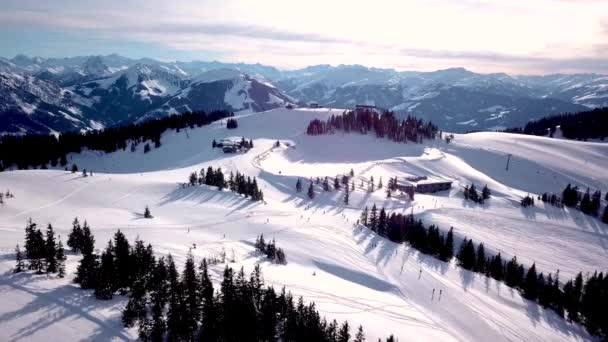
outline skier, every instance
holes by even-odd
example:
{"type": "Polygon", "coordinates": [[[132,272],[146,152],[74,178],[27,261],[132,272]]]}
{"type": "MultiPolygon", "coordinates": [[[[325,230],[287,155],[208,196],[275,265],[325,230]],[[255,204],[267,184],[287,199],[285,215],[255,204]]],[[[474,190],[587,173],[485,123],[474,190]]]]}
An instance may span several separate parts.
{"type": "Polygon", "coordinates": [[[442,289],[440,289],[439,296],[438,300],[440,301],[442,296],[442,289]]]}
{"type": "Polygon", "coordinates": [[[431,300],[433,300],[434,299],[435,289],[434,287],[432,291],[432,296],[431,300]]]}
{"type": "Polygon", "coordinates": [[[423,269],[420,269],[419,274],[418,280],[419,279],[421,278],[422,270],[423,269]]]}

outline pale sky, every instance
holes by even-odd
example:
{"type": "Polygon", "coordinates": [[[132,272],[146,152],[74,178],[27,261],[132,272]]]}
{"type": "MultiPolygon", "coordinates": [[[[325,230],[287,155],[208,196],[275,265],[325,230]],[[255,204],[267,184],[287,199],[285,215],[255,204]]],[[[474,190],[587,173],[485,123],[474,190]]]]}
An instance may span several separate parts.
{"type": "Polygon", "coordinates": [[[131,57],[148,57],[166,60],[213,60],[269,64],[286,70],[318,64],[358,64],[402,70],[432,70],[460,66],[479,72],[535,73],[552,73],[595,72],[608,74],[608,0],[371,0],[366,1],[320,0],[293,1],[287,0],[170,0],[104,0],[0,0],[0,56],[11,57],[19,53],[49,57],[117,53],[131,57]]]}

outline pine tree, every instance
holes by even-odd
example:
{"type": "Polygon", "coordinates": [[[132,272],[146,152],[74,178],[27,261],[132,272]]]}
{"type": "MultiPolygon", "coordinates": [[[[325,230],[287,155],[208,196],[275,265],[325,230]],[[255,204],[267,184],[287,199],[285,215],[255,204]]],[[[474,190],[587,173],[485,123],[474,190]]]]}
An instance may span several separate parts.
{"type": "Polygon", "coordinates": [[[184,307],[185,311],[182,312],[183,316],[183,323],[188,333],[188,340],[192,340],[197,326],[197,320],[200,316],[200,289],[199,280],[196,272],[196,268],[192,254],[189,251],[182,275],[182,286],[184,293],[184,307]]]}
{"type": "Polygon", "coordinates": [[[203,259],[200,268],[201,275],[200,278],[200,291],[202,303],[201,311],[202,315],[202,324],[201,331],[199,335],[199,341],[217,341],[219,337],[219,314],[217,304],[215,298],[213,285],[210,278],[206,259],[203,259]]]}
{"type": "Polygon", "coordinates": [[[65,276],[65,265],[66,257],[64,251],[64,246],[61,239],[59,237],[56,247],[57,272],[59,278],[64,278],[65,276]]]}
{"type": "Polygon", "coordinates": [[[115,281],[114,245],[110,239],[104,252],[102,252],[100,265],[97,274],[95,286],[95,295],[97,299],[106,300],[112,299],[116,288],[115,281]]]}
{"type": "Polygon", "coordinates": [[[362,326],[360,325],[358,329],[358,331],[356,335],[355,334],[355,338],[354,342],[365,342],[365,338],[362,326]]]}
{"type": "Polygon", "coordinates": [[[20,248],[19,245],[16,245],[15,251],[16,257],[16,266],[13,272],[16,273],[18,273],[23,272],[24,268],[23,256],[20,248]]]}
{"type": "Polygon", "coordinates": [[[468,270],[472,270],[476,263],[476,258],[475,249],[472,240],[468,240],[465,238],[461,246],[460,251],[458,254],[458,258],[461,266],[468,270]]]}
{"type": "Polygon", "coordinates": [[[337,175],[334,179],[334,188],[335,190],[339,190],[341,186],[340,185],[339,178],[337,175]]]}
{"type": "Polygon", "coordinates": [[[83,235],[82,234],[81,248],[82,258],[77,268],[75,282],[81,285],[81,288],[86,289],[90,289],[95,288],[95,284],[98,266],[97,255],[94,254],[94,247],[95,241],[86,221],[85,221],[82,229],[83,235]]]}
{"type": "Polygon", "coordinates": [[[346,185],[345,190],[344,196],[343,200],[345,205],[348,205],[349,203],[349,195],[350,191],[348,185],[346,185]]]}
{"type": "Polygon", "coordinates": [[[382,189],[383,187],[382,177],[379,178],[378,189],[382,189]]]}
{"type": "Polygon", "coordinates": [[[308,194],[307,192],[309,199],[311,199],[311,200],[315,198],[315,194],[312,181],[311,180],[308,190],[308,194]]]}
{"type": "Polygon", "coordinates": [[[300,178],[298,178],[296,185],[296,190],[299,194],[302,190],[302,186],[300,178]]]}
{"type": "Polygon", "coordinates": [[[538,277],[536,271],[535,262],[530,268],[529,268],[524,281],[523,287],[524,293],[524,297],[531,300],[536,300],[538,293],[538,277]]]}
{"type": "Polygon", "coordinates": [[[119,230],[114,235],[114,259],[115,267],[116,289],[118,291],[122,294],[126,294],[128,290],[131,286],[133,281],[133,268],[131,264],[132,260],[131,251],[131,247],[125,235],[119,230]]]}
{"type": "Polygon", "coordinates": [[[380,213],[378,217],[378,222],[376,232],[380,235],[384,237],[387,236],[387,217],[386,212],[384,208],[381,208],[380,213]]]}
{"type": "Polygon", "coordinates": [[[440,252],[440,259],[444,261],[448,261],[453,258],[454,250],[453,229],[453,227],[451,227],[446,236],[446,238],[440,252]]]}
{"type": "Polygon", "coordinates": [[[604,208],[604,212],[602,218],[602,222],[606,223],[607,225],[608,223],[608,205],[604,208]]]}
{"type": "Polygon", "coordinates": [[[484,244],[480,243],[477,248],[476,257],[476,265],[475,270],[476,272],[485,273],[486,271],[486,264],[487,260],[486,260],[484,244]]]}
{"type": "Polygon", "coordinates": [[[363,211],[362,211],[360,219],[360,224],[367,227],[368,225],[368,209],[367,205],[363,211]]]}
{"type": "Polygon", "coordinates": [[[81,248],[82,237],[83,233],[82,234],[82,229],[78,220],[78,218],[74,218],[72,230],[68,237],[67,245],[71,248],[73,252],[79,252],[81,248]]]}
{"type": "Polygon", "coordinates": [[[350,334],[350,329],[349,325],[347,321],[345,321],[341,327],[338,332],[338,336],[337,341],[340,342],[349,342],[350,340],[351,335],[350,334]]]}
{"type": "Polygon", "coordinates": [[[168,298],[168,285],[167,280],[168,274],[164,258],[161,257],[155,266],[151,276],[151,295],[150,295],[152,307],[152,316],[147,335],[151,341],[164,341],[164,337],[166,330],[166,323],[164,313],[165,308],[168,298]]]}
{"type": "Polygon", "coordinates": [[[482,198],[484,201],[490,198],[491,194],[491,192],[486,184],[483,188],[482,191],[482,198]]]}
{"type": "Polygon", "coordinates": [[[369,228],[373,231],[377,231],[378,225],[378,214],[377,209],[375,204],[374,203],[370,212],[369,221],[369,228]]]}
{"type": "Polygon", "coordinates": [[[323,190],[327,192],[328,191],[330,191],[329,186],[329,182],[328,177],[325,177],[323,183],[323,190]]]}
{"type": "Polygon", "coordinates": [[[152,216],[148,206],[146,206],[145,209],[144,214],[144,218],[152,218],[152,216]]]}
{"type": "Polygon", "coordinates": [[[73,164],[71,170],[72,173],[74,173],[78,172],[78,168],[76,164],[73,164]]]}
{"type": "Polygon", "coordinates": [[[375,187],[374,180],[373,176],[370,176],[369,188],[368,190],[369,192],[373,192],[375,191],[375,187]]]}
{"type": "Polygon", "coordinates": [[[45,248],[46,272],[49,273],[53,273],[57,272],[56,246],[56,243],[54,235],[54,231],[52,225],[49,223],[47,227],[46,235],[45,248]]]}
{"type": "Polygon", "coordinates": [[[178,341],[183,333],[182,314],[181,307],[184,300],[182,285],[179,279],[179,274],[176,268],[175,264],[171,255],[169,255],[167,259],[167,263],[169,286],[169,293],[170,293],[168,305],[167,318],[167,327],[169,340],[178,341]]]}

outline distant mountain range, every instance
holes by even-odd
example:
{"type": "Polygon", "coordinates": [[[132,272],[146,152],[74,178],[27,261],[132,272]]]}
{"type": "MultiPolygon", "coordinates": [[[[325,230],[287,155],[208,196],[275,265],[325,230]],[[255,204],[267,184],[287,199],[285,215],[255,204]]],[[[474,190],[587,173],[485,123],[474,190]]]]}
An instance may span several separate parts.
{"type": "Polygon", "coordinates": [[[608,105],[608,76],[595,74],[531,76],[511,76],[503,73],[491,74],[478,74],[462,68],[455,68],[430,72],[401,71],[365,67],[358,65],[321,65],[287,71],[264,65],[193,61],[189,62],[163,62],[147,58],[135,60],[113,54],[105,56],[84,56],[65,58],[44,58],[19,55],[10,59],[0,57],[0,133],[45,133],[98,128],[186,111],[224,109],[240,112],[262,111],[291,104],[302,105],[312,102],[335,108],[351,108],[358,104],[371,104],[394,111],[402,115],[412,114],[435,122],[445,131],[491,130],[523,125],[529,120],[558,113],[579,111],[608,105]]]}

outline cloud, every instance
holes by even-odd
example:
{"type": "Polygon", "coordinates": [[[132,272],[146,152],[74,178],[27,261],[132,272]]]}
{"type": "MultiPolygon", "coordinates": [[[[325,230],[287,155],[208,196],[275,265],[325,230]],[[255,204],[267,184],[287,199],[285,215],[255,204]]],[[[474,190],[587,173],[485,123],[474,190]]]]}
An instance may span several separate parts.
{"type": "Polygon", "coordinates": [[[289,2],[268,0],[252,3],[242,0],[205,1],[173,0],[169,3],[158,0],[107,1],[90,3],[74,0],[57,0],[50,2],[31,0],[5,0],[4,10],[0,14],[0,29],[20,27],[42,31],[50,29],[68,32],[81,32],[93,38],[104,37],[159,46],[188,55],[217,56],[229,61],[261,62],[284,67],[299,67],[314,63],[347,64],[363,64],[381,67],[405,67],[417,69],[434,69],[455,66],[461,66],[480,71],[532,72],[561,72],[582,71],[608,73],[608,18],[602,18],[608,11],[608,2],[589,0],[513,0],[506,2],[483,0],[414,0],[403,2],[380,0],[373,7],[343,0],[310,0],[306,2],[289,2]]]}

